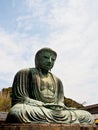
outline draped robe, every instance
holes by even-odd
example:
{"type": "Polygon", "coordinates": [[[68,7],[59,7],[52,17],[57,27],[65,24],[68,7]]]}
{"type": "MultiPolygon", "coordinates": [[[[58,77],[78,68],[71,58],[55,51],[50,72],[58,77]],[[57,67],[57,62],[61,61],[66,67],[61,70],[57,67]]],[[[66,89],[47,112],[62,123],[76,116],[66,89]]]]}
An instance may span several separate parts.
{"type": "Polygon", "coordinates": [[[9,112],[7,117],[6,122],[13,123],[31,123],[29,122],[36,123],[65,123],[69,124],[74,123],[89,124],[93,124],[94,122],[92,116],[89,112],[83,110],[79,110],[71,108],[66,107],[64,104],[64,99],[63,86],[61,80],[49,72],[52,78],[52,80],[54,83],[54,90],[55,88],[53,99],[49,98],[48,100],[48,97],[46,98],[42,95],[40,90],[41,86],[41,79],[39,73],[39,71],[35,68],[30,68],[28,69],[24,69],[19,71],[15,76],[12,88],[12,107],[9,112]]]}

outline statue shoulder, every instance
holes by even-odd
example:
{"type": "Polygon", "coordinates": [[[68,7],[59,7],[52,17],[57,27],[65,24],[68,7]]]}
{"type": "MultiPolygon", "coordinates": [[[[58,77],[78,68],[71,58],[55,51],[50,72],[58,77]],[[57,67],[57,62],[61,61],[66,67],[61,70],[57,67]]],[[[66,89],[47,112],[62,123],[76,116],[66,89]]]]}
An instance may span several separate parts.
{"type": "Polygon", "coordinates": [[[50,73],[57,82],[62,82],[61,79],[52,73],[50,73]]]}
{"type": "Polygon", "coordinates": [[[32,74],[34,74],[36,70],[35,68],[26,68],[22,69],[18,71],[17,72],[14,77],[13,82],[14,83],[18,81],[19,81],[19,78],[22,82],[22,80],[26,80],[27,78],[31,78],[32,76],[32,74]]]}
{"type": "Polygon", "coordinates": [[[25,68],[23,69],[22,69],[18,71],[17,71],[16,75],[22,73],[26,73],[27,71],[27,74],[30,70],[30,68],[25,68]]]}
{"type": "Polygon", "coordinates": [[[26,75],[31,73],[32,71],[33,73],[37,70],[34,68],[26,68],[19,70],[16,74],[16,76],[22,74],[26,74],[26,75]]]}

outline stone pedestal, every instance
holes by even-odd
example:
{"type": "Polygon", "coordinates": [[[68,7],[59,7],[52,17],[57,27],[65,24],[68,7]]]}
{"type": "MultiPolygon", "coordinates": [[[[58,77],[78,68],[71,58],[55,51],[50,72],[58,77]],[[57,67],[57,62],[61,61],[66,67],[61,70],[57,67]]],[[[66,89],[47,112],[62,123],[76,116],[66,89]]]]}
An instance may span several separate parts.
{"type": "Polygon", "coordinates": [[[0,125],[0,130],[98,130],[98,127],[96,126],[83,125],[79,125],[78,124],[76,125],[59,124],[7,124],[5,123],[0,125]]]}

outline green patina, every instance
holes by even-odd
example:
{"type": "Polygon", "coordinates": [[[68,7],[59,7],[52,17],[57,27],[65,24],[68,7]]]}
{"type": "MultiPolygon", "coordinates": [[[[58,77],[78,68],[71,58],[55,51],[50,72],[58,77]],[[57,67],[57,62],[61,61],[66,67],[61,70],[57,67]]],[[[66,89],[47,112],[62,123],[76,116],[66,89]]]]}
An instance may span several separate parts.
{"type": "Polygon", "coordinates": [[[7,117],[6,122],[13,123],[29,123],[27,122],[36,123],[57,123],[74,124],[78,123],[79,124],[92,124],[95,122],[94,121],[91,114],[88,112],[83,110],[79,110],[74,108],[66,107],[68,106],[64,105],[64,99],[63,86],[61,80],[53,74],[51,73],[51,69],[53,68],[57,55],[57,53],[51,49],[49,48],[43,48],[36,53],[35,60],[35,68],[31,68],[25,69],[20,70],[15,76],[13,83],[12,90],[12,107],[9,112],[7,117]]]}

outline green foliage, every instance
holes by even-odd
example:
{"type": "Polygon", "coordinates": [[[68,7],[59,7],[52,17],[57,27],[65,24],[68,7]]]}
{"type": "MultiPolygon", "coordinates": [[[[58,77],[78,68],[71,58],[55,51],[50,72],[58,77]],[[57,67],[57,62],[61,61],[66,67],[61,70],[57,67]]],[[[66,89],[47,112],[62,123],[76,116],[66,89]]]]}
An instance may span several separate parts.
{"type": "Polygon", "coordinates": [[[4,111],[5,112],[9,111],[9,110],[11,106],[11,95],[10,97],[11,93],[11,87],[7,88],[6,90],[6,88],[2,89],[2,91],[0,93],[0,111],[4,111]]]}
{"type": "Polygon", "coordinates": [[[64,97],[64,104],[68,107],[72,107],[80,109],[84,109],[84,106],[83,105],[78,103],[75,101],[69,98],[64,97]]]}
{"type": "Polygon", "coordinates": [[[11,96],[12,91],[12,87],[7,87],[9,88],[4,88],[2,89],[2,93],[6,95],[10,94],[11,96]]]}

